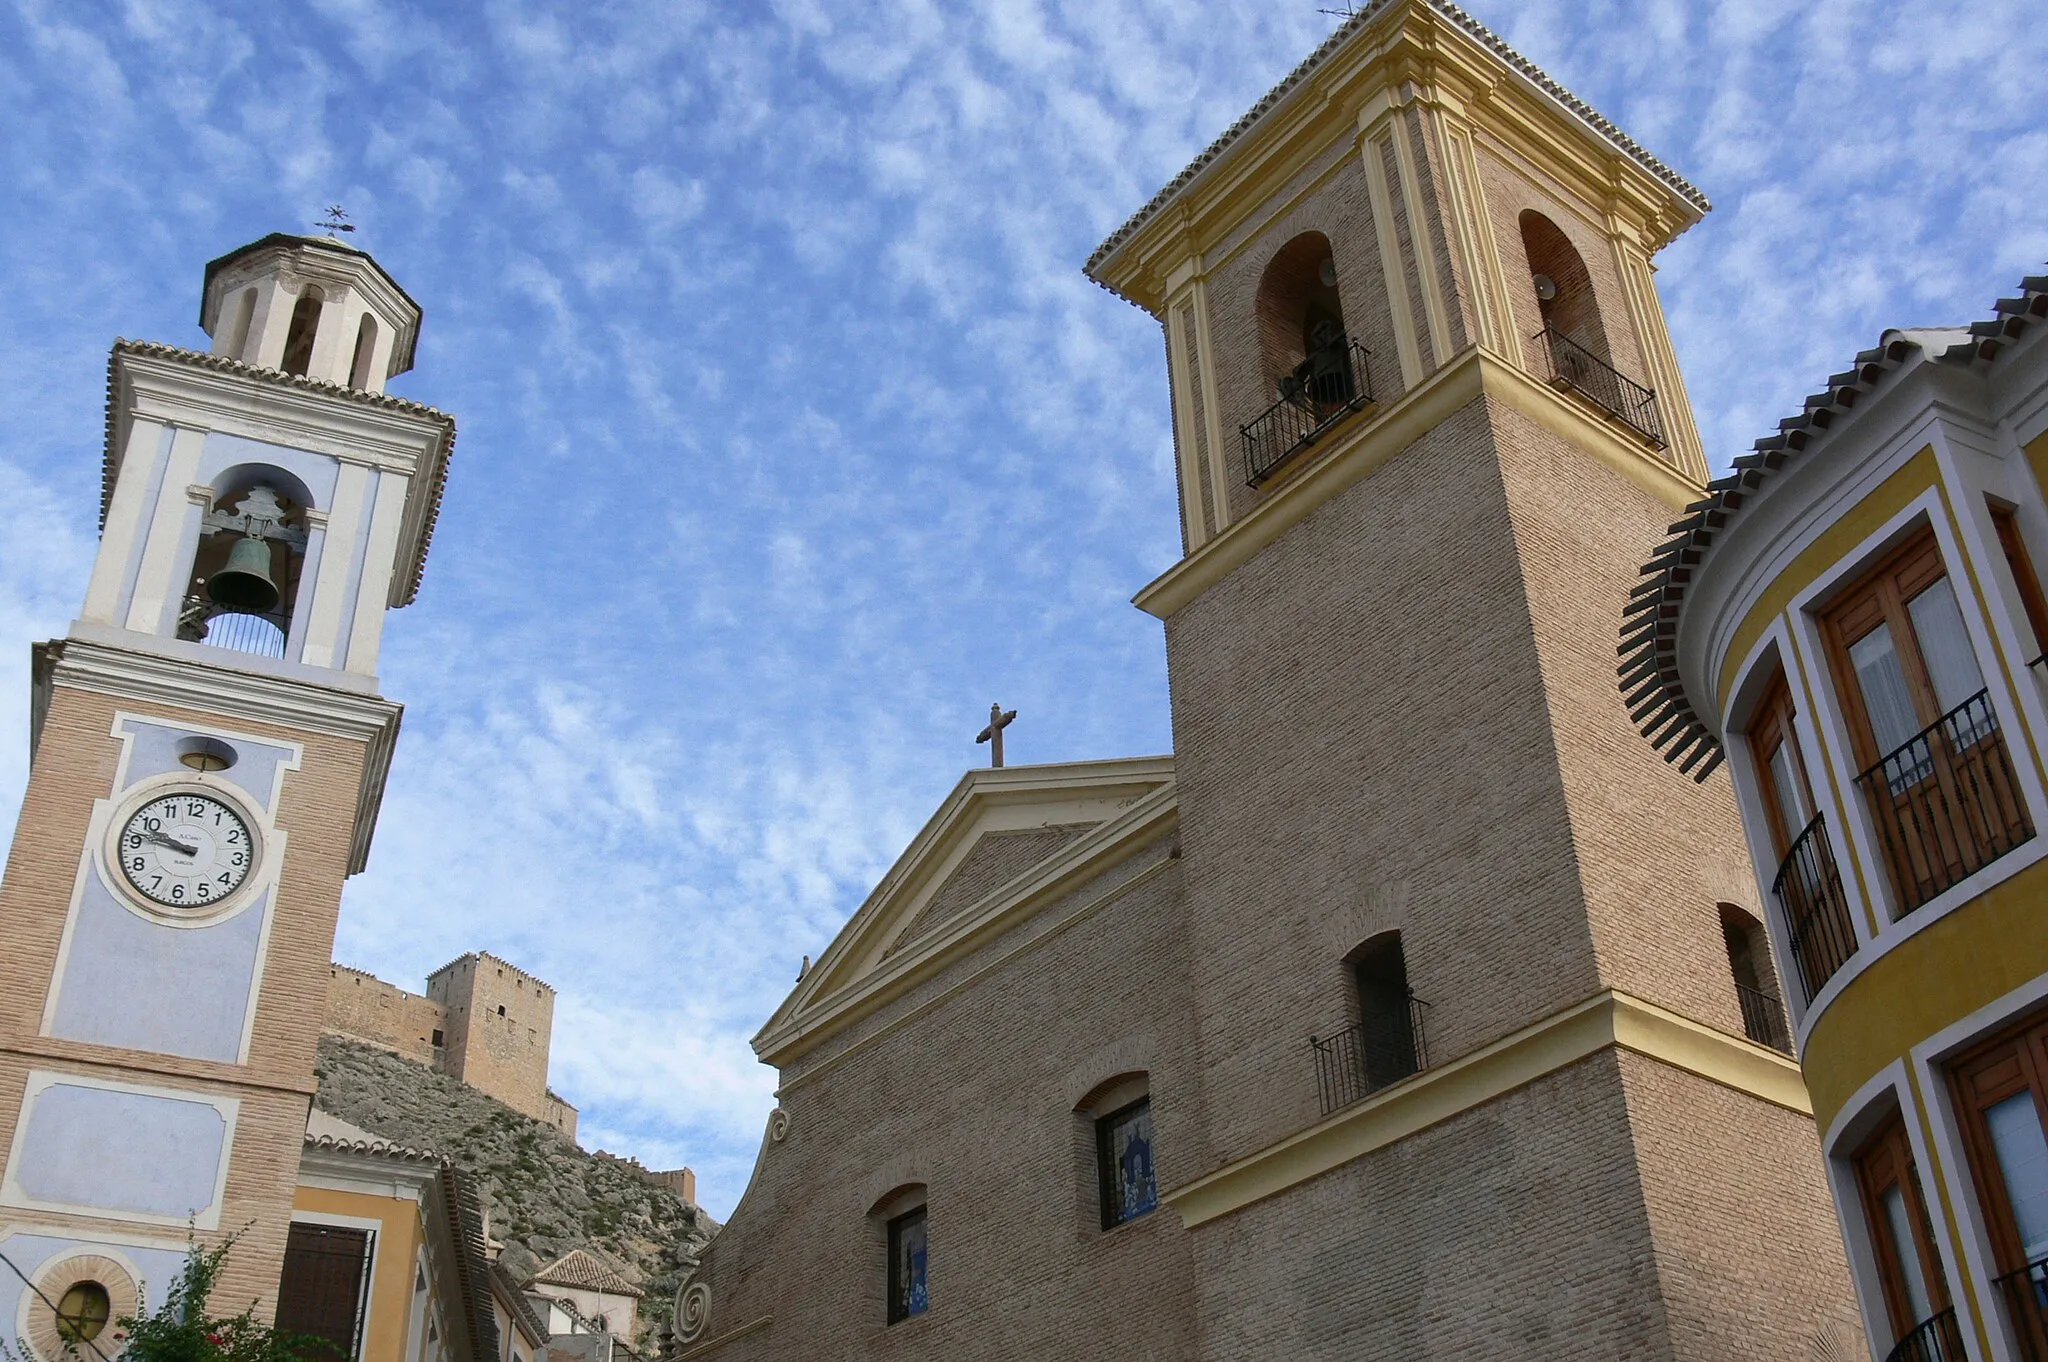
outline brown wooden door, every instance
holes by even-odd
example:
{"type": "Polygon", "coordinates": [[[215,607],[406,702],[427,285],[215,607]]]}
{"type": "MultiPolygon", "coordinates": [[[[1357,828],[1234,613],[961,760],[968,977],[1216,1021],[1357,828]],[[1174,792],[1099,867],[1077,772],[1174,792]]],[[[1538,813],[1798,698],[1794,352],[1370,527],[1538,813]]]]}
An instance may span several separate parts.
{"type": "Polygon", "coordinates": [[[357,1356],[373,1237],[370,1230],[294,1222],[289,1229],[284,1266],[280,1281],[276,1325],[282,1330],[321,1341],[303,1354],[312,1362],[347,1362],[357,1356]]]}
{"type": "Polygon", "coordinates": [[[1888,1315],[1895,1339],[1902,1338],[1928,1319],[1948,1308],[1949,1300],[1905,1126],[1896,1115],[1857,1154],[1855,1164],[1865,1219],[1878,1261],[1888,1315]]]}
{"type": "Polygon", "coordinates": [[[2027,1359],[2048,1359],[2048,1019],[2037,1018],[2022,1028],[2009,1032],[1957,1062],[1950,1070],[1951,1087],[1963,1129],[1978,1205],[1993,1244],[2000,1296],[2027,1359]]]}

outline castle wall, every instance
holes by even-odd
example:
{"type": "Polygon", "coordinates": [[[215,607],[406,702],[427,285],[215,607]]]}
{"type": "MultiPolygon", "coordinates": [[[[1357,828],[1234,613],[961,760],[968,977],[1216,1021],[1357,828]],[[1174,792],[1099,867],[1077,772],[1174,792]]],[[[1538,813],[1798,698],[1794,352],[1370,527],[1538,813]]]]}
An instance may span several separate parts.
{"type": "Polygon", "coordinates": [[[550,1105],[547,1082],[554,990],[511,964],[484,953],[458,958],[428,978],[428,997],[444,1009],[447,1040],[444,1071],[530,1116],[555,1124],[563,1104],[550,1105]]]}
{"type": "Polygon", "coordinates": [[[444,1009],[437,1003],[384,982],[367,973],[337,964],[330,967],[326,1030],[389,1050],[424,1066],[439,1068],[444,1037],[444,1009]]]}

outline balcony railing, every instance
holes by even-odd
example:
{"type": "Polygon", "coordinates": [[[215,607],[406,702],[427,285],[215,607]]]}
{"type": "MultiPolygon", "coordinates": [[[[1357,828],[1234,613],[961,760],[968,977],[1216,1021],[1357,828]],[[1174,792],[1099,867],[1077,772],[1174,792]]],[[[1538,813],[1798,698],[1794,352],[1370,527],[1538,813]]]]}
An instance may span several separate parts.
{"type": "Polygon", "coordinates": [[[1943,1310],[1923,1322],[1899,1341],[1887,1355],[1885,1362],[1964,1362],[1966,1354],[1953,1308],[1943,1310]]]}
{"type": "Polygon", "coordinates": [[[1548,325],[1531,339],[1547,366],[1543,378],[1555,388],[1577,392],[1614,419],[1622,423],[1659,449],[1666,446],[1655,391],[1629,380],[1591,350],[1548,325]]]}
{"type": "Polygon", "coordinates": [[[234,651],[281,659],[285,656],[289,617],[281,613],[256,613],[226,609],[200,595],[187,597],[180,619],[179,637],[234,651]]]}
{"type": "Polygon", "coordinates": [[[1816,815],[1800,834],[1781,863],[1773,887],[1788,924],[1792,954],[1799,973],[1804,1002],[1810,1003],[1830,977],[1854,954],[1857,942],[1847,900],[1821,815],[1816,815]]]}
{"type": "Polygon", "coordinates": [[[2013,1335],[2019,1343],[2018,1356],[2025,1362],[2048,1362],[2048,1257],[2029,1263],[2026,1267],[1998,1278],[1997,1283],[2013,1335]]]}
{"type": "Polygon", "coordinates": [[[1315,352],[1281,382],[1281,398],[1252,421],[1240,427],[1248,486],[1258,487],[1294,455],[1316,442],[1345,416],[1373,404],[1368,352],[1356,342],[1344,337],[1315,352]]]}
{"type": "Polygon", "coordinates": [[[1424,1020],[1429,1004],[1410,994],[1405,1010],[1367,1019],[1324,1038],[1310,1037],[1324,1116],[1427,1067],[1424,1020]]]}
{"type": "Polygon", "coordinates": [[[1791,1051],[1784,1011],[1778,999],[1757,989],[1738,983],[1736,987],[1746,1036],[1756,1043],[1790,1055],[1791,1051]]]}
{"type": "Polygon", "coordinates": [[[1913,910],[2031,838],[2034,832],[2019,789],[2010,755],[1986,692],[1979,692],[1857,777],[1877,825],[1886,863],[1903,913],[1913,910]]]}

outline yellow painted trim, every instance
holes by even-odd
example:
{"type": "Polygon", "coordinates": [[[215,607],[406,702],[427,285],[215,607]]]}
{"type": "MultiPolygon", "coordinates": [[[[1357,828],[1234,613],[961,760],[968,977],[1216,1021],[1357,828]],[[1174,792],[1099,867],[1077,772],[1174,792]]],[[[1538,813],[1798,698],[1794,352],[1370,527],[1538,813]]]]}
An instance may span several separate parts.
{"type": "Polygon", "coordinates": [[[1476,397],[1488,396],[1609,464],[1676,510],[1697,498],[1703,490],[1637,440],[1622,435],[1581,402],[1557,393],[1497,355],[1472,347],[1386,409],[1368,413],[1320,454],[1310,457],[1257,507],[1142,589],[1133,599],[1138,607],[1162,619],[1170,618],[1322,505],[1379,468],[1476,397]]]}
{"type": "Polygon", "coordinates": [[[714,1351],[742,1338],[772,1327],[774,1320],[773,1316],[763,1316],[726,1333],[692,1346],[672,1355],[672,1362],[687,1362],[691,1359],[707,1356],[714,1351]]]}
{"type": "Polygon", "coordinates": [[[1506,363],[1498,356],[1489,356],[1483,379],[1487,396],[1524,415],[1549,432],[1595,455],[1677,513],[1704,494],[1704,487],[1639,438],[1622,430],[1579,398],[1557,392],[1520,367],[1506,363]]]}
{"type": "Polygon", "coordinates": [[[1611,233],[1609,245],[1615,257],[1646,377],[1658,394],[1667,442],[1674,461],[1690,478],[1704,483],[1708,475],[1707,461],[1655,286],[1653,270],[1647,254],[1619,233],[1611,233]]]}
{"type": "Polygon", "coordinates": [[[1775,1052],[1703,1026],[1629,995],[1609,990],[1436,1069],[1425,1070],[1290,1137],[1169,1192],[1163,1197],[1191,1228],[1277,1194],[1610,1048],[1627,1050],[1803,1115],[1812,1114],[1796,1064],[1775,1052]]]}
{"type": "Polygon", "coordinates": [[[1469,129],[1461,121],[1444,114],[1437,125],[1446,168],[1446,178],[1454,198],[1453,226],[1464,258],[1462,266],[1473,281],[1480,345],[1501,354],[1519,368],[1524,362],[1521,344],[1508,303],[1506,276],[1495,237],[1469,129]]]}
{"type": "Polygon", "coordinates": [[[2048,972],[2048,859],[2036,862],[1868,960],[1811,1025],[1802,1057],[1818,1121],[1825,1130],[1866,1081],[1928,1037],[2048,972]]]}
{"type": "Polygon", "coordinates": [[[1473,350],[1385,409],[1355,417],[1349,433],[1340,436],[1319,456],[1314,456],[1249,513],[1141,590],[1133,600],[1138,607],[1164,620],[1180,610],[1326,502],[1388,461],[1482,392],[1479,351],[1473,350]]]}
{"type": "Polygon", "coordinates": [[[2048,430],[2044,430],[2023,448],[2031,471],[2037,483],[2044,491],[2048,491],[2048,430]]]}
{"type": "Polygon", "coordinates": [[[380,1223],[368,1326],[362,1343],[365,1359],[402,1359],[405,1355],[413,1292],[414,1269],[424,1238],[420,1204],[413,1199],[299,1186],[294,1189],[293,1211],[375,1220],[380,1223]]]}
{"type": "Polygon", "coordinates": [[[1414,390],[1424,377],[1424,368],[1414,324],[1412,303],[1406,288],[1405,271],[1393,218],[1392,192],[1386,178],[1380,136],[1384,123],[1362,133],[1355,149],[1366,178],[1369,199],[1378,245],[1404,392],[1414,390]]]}
{"type": "Polygon", "coordinates": [[[1714,704],[1717,710],[1725,708],[1725,697],[1731,694],[1740,666],[1773,621],[1790,608],[1791,601],[1930,487],[1940,487],[1939,471],[1931,444],[1918,451],[1854,506],[1843,512],[1772,579],[1738,625],[1725,651],[1714,704]]]}
{"type": "Polygon", "coordinates": [[[1409,228],[1433,357],[1440,366],[1451,354],[1451,336],[1442,285],[1422,203],[1418,170],[1409,135],[1406,108],[1394,112],[1387,124],[1401,182],[1399,187],[1409,228]]]}

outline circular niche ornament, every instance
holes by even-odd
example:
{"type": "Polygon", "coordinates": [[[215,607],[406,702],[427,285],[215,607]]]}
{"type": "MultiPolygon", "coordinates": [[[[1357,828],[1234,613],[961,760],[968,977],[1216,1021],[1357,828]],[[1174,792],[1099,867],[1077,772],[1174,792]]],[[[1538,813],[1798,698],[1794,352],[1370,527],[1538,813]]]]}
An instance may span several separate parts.
{"type": "Polygon", "coordinates": [[[35,1285],[41,1296],[26,1294],[22,1336],[41,1362],[67,1362],[92,1355],[94,1349],[112,1357],[125,1341],[115,1321],[139,1313],[141,1295],[133,1278],[122,1264],[101,1254],[81,1253],[59,1259],[36,1274],[35,1285]]]}
{"type": "Polygon", "coordinates": [[[679,1294],[675,1309],[675,1331],[678,1338],[685,1342],[692,1342],[702,1335],[708,1326],[710,1315],[711,1293],[707,1284],[693,1281],[686,1284],[679,1294]]]}

